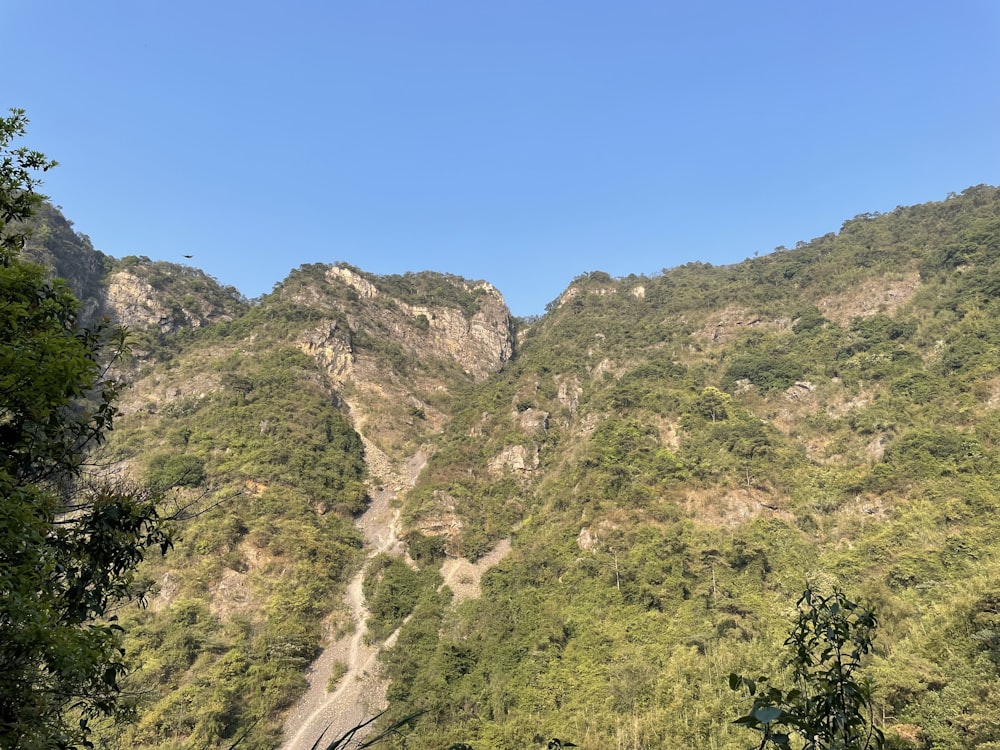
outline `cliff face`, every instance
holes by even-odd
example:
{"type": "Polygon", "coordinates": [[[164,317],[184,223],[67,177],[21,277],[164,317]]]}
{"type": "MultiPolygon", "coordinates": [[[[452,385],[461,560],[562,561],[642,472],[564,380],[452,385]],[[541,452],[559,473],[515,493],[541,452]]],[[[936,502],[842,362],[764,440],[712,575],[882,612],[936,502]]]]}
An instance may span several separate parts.
{"type": "MultiPolygon", "coordinates": [[[[293,273],[277,293],[261,300],[261,307],[280,305],[308,310],[296,316],[302,320],[316,320],[318,311],[329,313],[331,318],[312,326],[296,325],[301,350],[311,353],[336,382],[342,382],[353,367],[359,338],[375,344],[366,348],[398,350],[409,363],[449,362],[477,382],[500,370],[514,353],[513,321],[501,294],[488,282],[470,282],[455,276],[427,273],[381,278],[344,265],[308,267],[321,273],[293,273]]],[[[51,269],[52,275],[64,279],[82,303],[85,321],[104,314],[132,329],[166,336],[186,328],[200,328],[215,323],[235,320],[251,308],[236,289],[222,285],[199,269],[137,256],[115,259],[95,250],[88,236],[76,232],[57,207],[45,203],[32,220],[31,237],[25,251],[26,257],[51,269]]]]}
{"type": "Polygon", "coordinates": [[[45,202],[30,221],[28,241],[24,250],[25,257],[49,269],[52,276],[63,279],[81,302],[81,320],[87,322],[105,315],[136,331],[146,331],[161,335],[171,334],[185,328],[198,328],[213,322],[231,320],[248,307],[236,288],[224,286],[200,270],[192,267],[152,260],[140,255],[117,260],[95,249],[89,237],[74,230],[73,224],[54,206],[45,202]]]}
{"type": "Polygon", "coordinates": [[[105,294],[105,303],[114,313],[117,320],[127,327],[153,327],[163,332],[169,332],[175,328],[171,311],[158,302],[154,288],[134,274],[127,271],[119,271],[111,275],[105,294]]]}
{"type": "Polygon", "coordinates": [[[382,450],[403,463],[451,418],[444,400],[456,388],[482,381],[501,370],[514,354],[514,322],[499,291],[485,282],[471,282],[452,276],[428,273],[395,277],[377,277],[346,266],[315,266],[294,272],[272,296],[262,301],[262,310],[274,308],[310,311],[311,317],[322,316],[294,334],[296,346],[319,364],[337,398],[349,412],[355,428],[382,450]]]}
{"type": "Polygon", "coordinates": [[[514,344],[513,326],[510,314],[500,293],[487,282],[469,283],[453,277],[439,277],[459,294],[475,299],[475,306],[472,312],[431,300],[413,303],[400,296],[381,291],[361,274],[347,267],[333,266],[326,274],[327,283],[345,285],[356,292],[362,302],[352,316],[356,325],[362,328],[369,327],[387,334],[411,355],[419,359],[450,360],[460,365],[466,373],[479,381],[500,370],[513,354],[514,344]]]}
{"type": "MultiPolygon", "coordinates": [[[[304,672],[320,632],[347,666],[346,682],[368,697],[381,689],[360,645],[364,629],[360,566],[366,553],[404,554],[404,544],[387,543],[401,522],[398,507],[437,450],[435,442],[468,391],[485,383],[508,363],[514,351],[515,325],[500,293],[490,285],[436,273],[383,278],[343,266],[312,265],[295,270],[268,295],[251,305],[234,298],[196,270],[132,257],[116,262],[100,299],[115,318],[135,330],[143,351],[141,366],[129,369],[132,383],[120,402],[122,413],[108,447],[115,460],[139,478],[159,477],[166,463],[183,460],[200,467],[198,488],[179,492],[223,499],[216,515],[188,523],[174,554],[148,574],[161,586],[148,617],[164,623],[186,600],[204,602],[219,631],[239,617],[254,625],[246,632],[219,635],[227,647],[247,653],[278,653],[272,643],[309,656],[298,663],[266,664],[290,686],[304,672]],[[221,568],[209,563],[223,547],[229,556],[221,568]],[[286,601],[281,593],[308,590],[310,595],[286,601]],[[343,608],[341,598],[345,584],[355,603],[343,608]]],[[[493,471],[531,471],[537,456],[514,449],[493,471]]],[[[292,688],[279,697],[262,699],[269,716],[280,717],[275,701],[291,704],[292,688]]],[[[326,701],[330,668],[327,656],[315,690],[326,701]]],[[[462,531],[461,524],[434,531],[446,539],[462,531]]],[[[292,712],[290,736],[300,736],[299,713],[292,712]]],[[[232,687],[233,706],[253,700],[232,687]]],[[[187,671],[193,676],[211,666],[205,661],[187,671]]],[[[336,709],[343,710],[349,700],[337,692],[336,709]]],[[[261,746],[277,746],[270,736],[261,746]]],[[[156,705],[144,715],[155,718],[156,705]]]]}
{"type": "Polygon", "coordinates": [[[89,321],[103,314],[102,293],[104,278],[112,259],[95,249],[87,236],[76,232],[71,222],[53,205],[46,203],[40,206],[37,214],[30,220],[28,241],[25,248],[25,257],[51,270],[52,275],[64,279],[81,303],[81,318],[89,321]]]}
{"type": "Polygon", "coordinates": [[[185,266],[131,257],[115,263],[104,284],[102,306],[109,316],[131,329],[150,330],[160,334],[170,334],[185,328],[198,328],[211,323],[231,320],[248,308],[236,289],[223,286],[199,270],[185,266]]]}

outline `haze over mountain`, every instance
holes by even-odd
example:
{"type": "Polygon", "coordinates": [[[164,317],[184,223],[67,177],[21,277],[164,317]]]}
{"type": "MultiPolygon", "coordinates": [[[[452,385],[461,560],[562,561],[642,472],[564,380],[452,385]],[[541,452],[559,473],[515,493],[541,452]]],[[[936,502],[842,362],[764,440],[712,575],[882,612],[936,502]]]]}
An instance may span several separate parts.
{"type": "Polygon", "coordinates": [[[132,384],[102,458],[205,510],[181,525],[177,549],[143,570],[159,589],[148,610],[121,613],[134,663],[138,722],[104,739],[109,746],[179,748],[311,746],[310,716],[334,733],[387,705],[383,723],[423,710],[406,736],[407,748],[521,748],[556,735],[585,748],[746,747],[751,737],[733,723],[746,701],[727,686],[728,673],[780,674],[788,622],[804,585],[843,589],[875,606],[880,621],[878,648],[867,665],[893,748],[1000,748],[1000,538],[997,512],[1000,477],[1000,188],[978,185],[946,200],[848,219],[838,233],[726,267],[692,263],[649,276],[580,275],[537,321],[514,318],[491,283],[435,273],[378,276],[345,264],[302,265],[254,304],[193,267],[102,255],[53,208],[43,212],[28,252],[71,282],[91,315],[110,314],[132,329],[134,354],[123,373],[132,384]]]}

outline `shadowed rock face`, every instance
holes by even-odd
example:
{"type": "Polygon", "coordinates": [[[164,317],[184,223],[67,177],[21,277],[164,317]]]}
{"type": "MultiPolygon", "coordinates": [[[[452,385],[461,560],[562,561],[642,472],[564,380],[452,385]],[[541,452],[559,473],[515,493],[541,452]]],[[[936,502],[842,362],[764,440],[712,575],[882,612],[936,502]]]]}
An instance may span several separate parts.
{"type": "Polygon", "coordinates": [[[115,259],[95,249],[89,237],[76,231],[59,209],[49,204],[42,204],[30,222],[29,238],[24,250],[24,257],[47,268],[52,276],[63,279],[81,303],[80,319],[86,323],[105,315],[131,329],[151,329],[165,335],[184,328],[196,328],[222,320],[229,320],[246,310],[247,304],[235,288],[224,286],[200,270],[186,265],[151,260],[143,256],[115,259]]]}
{"type": "Polygon", "coordinates": [[[59,210],[46,202],[40,206],[36,215],[30,220],[28,241],[23,251],[26,258],[49,269],[53,276],[62,278],[81,302],[81,319],[90,321],[104,312],[101,306],[101,293],[104,277],[112,259],[95,249],[87,236],[76,232],[72,223],[63,216],[59,210]]]}

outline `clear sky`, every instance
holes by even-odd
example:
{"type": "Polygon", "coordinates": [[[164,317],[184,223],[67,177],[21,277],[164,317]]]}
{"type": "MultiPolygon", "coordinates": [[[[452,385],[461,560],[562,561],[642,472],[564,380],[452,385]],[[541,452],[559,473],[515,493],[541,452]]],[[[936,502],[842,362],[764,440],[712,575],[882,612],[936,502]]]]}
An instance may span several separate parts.
{"type": "Polygon", "coordinates": [[[539,314],[580,273],[649,274],[696,259],[721,265],[825,234],[856,214],[944,198],[973,184],[1000,182],[1000,3],[995,0],[733,1],[699,2],[604,0],[0,0],[0,29],[6,62],[0,75],[0,108],[25,108],[31,120],[27,143],[61,162],[42,188],[98,249],[117,257],[133,254],[195,265],[250,297],[260,296],[301,263],[345,261],[376,274],[437,270],[494,283],[517,315],[539,314]]]}

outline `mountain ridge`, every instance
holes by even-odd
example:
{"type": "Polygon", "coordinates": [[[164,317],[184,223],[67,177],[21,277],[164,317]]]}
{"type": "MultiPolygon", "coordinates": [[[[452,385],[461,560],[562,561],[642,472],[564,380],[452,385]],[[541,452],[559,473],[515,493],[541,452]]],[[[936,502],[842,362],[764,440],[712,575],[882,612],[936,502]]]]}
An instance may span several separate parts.
{"type": "Polygon", "coordinates": [[[536,320],[515,319],[489,284],[429,273],[381,277],[343,264],[302,266],[252,304],[196,272],[143,260],[102,261],[139,279],[131,308],[137,355],[124,371],[132,383],[107,456],[182,496],[227,499],[186,526],[174,558],[150,566],[148,575],[161,582],[160,602],[127,620],[136,684],[147,690],[129,746],[220,746],[251,724],[248,747],[276,746],[285,710],[304,688],[303,672],[325,642],[355,627],[340,602],[347,583],[364,565],[364,543],[352,522],[377,492],[396,493],[405,554],[376,559],[363,581],[376,645],[398,629],[395,646],[381,650],[390,720],[425,709],[407,741],[411,747],[522,747],[536,736],[572,736],[577,745],[740,747],[738,698],[724,683],[728,671],[780,674],[782,627],[804,580],[853,590],[879,609],[885,646],[869,662],[894,747],[993,747],[1000,678],[995,603],[1000,598],[995,486],[1000,477],[1000,333],[1000,189],[978,185],[944,201],[851,218],[838,233],[726,267],[692,262],[650,277],[582,273],[536,320]],[[512,550],[481,577],[479,597],[453,597],[441,574],[444,561],[477,560],[508,538],[512,550]],[[419,455],[426,466],[413,478],[406,463],[419,455]]]}

